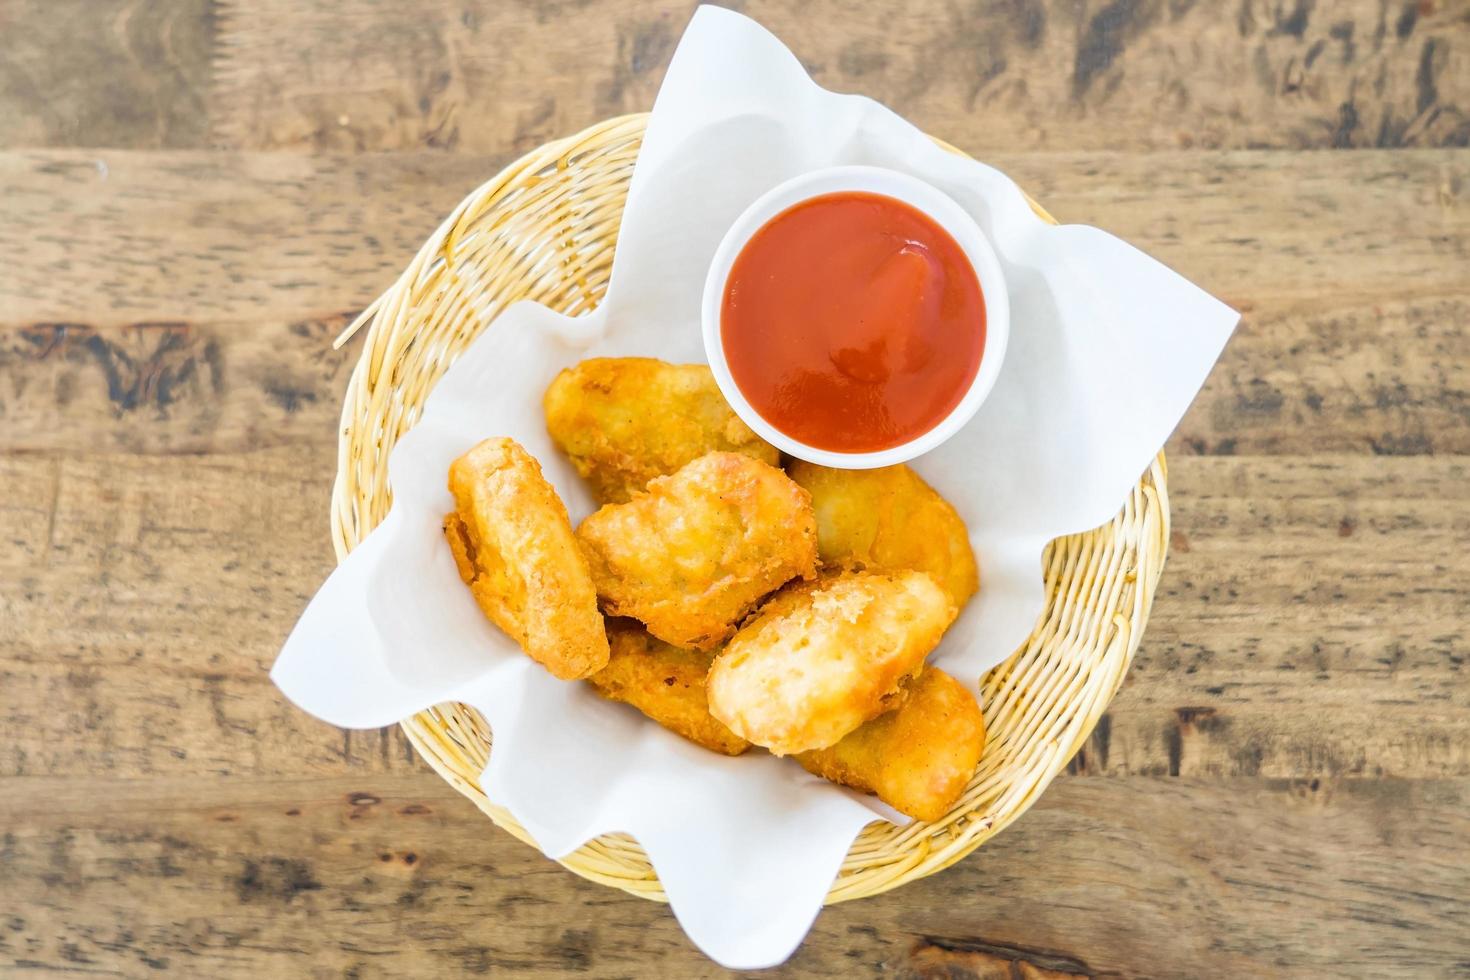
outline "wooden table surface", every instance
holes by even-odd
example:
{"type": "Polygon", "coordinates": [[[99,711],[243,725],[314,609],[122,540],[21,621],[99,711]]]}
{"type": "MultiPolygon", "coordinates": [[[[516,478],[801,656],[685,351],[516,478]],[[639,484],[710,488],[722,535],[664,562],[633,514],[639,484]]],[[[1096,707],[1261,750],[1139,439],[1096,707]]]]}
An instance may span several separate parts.
{"type": "MultiPolygon", "coordinates": [[[[326,526],[340,401],[358,345],[333,352],[331,337],[377,294],[460,197],[522,151],[610,115],[648,108],[692,4],[667,0],[0,0],[0,974],[209,977],[502,975],[676,977],[717,974],[660,906],[582,881],[495,828],[415,757],[400,732],[342,733],[287,706],[265,673],[296,616],[333,564],[326,526]]],[[[1133,241],[1244,311],[1244,323],[1169,445],[1175,533],[1169,567],[1133,672],[1091,741],[1025,819],[954,869],[884,896],[828,909],[780,976],[1446,976],[1470,970],[1470,231],[1470,7],[1465,0],[912,0],[752,1],[741,6],[786,39],[823,85],[874,95],[928,130],[1007,170],[1062,220],[1095,223],[1133,241]]]]}

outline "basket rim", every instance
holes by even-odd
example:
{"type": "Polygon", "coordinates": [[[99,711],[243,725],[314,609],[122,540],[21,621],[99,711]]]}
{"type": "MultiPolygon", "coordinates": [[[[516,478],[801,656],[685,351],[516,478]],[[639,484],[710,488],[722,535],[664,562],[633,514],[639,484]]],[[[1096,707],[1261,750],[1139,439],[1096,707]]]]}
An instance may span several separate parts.
{"type": "MultiPolygon", "coordinates": [[[[952,866],[1026,812],[1087,739],[1122,684],[1145,629],[1169,545],[1169,515],[1166,460],[1161,450],[1115,518],[1094,530],[1057,539],[1047,546],[1048,556],[1059,542],[1103,533],[1135,507],[1154,550],[1152,567],[1128,572],[1135,594],[1131,618],[1116,614],[1100,658],[1111,658],[1114,672],[1086,705],[1071,704],[1073,711],[1087,710],[1089,719],[1069,732],[1065,744],[1052,737],[1039,775],[1008,790],[1019,799],[999,820],[952,814],[936,824],[914,823],[893,837],[906,856],[900,861],[885,861],[868,854],[871,824],[858,835],[824,905],[878,894],[952,866]]],[[[338,349],[367,325],[368,336],[349,381],[341,417],[337,474],[333,486],[331,517],[332,539],[339,563],[366,534],[358,515],[359,498],[348,491],[357,461],[351,456],[352,438],[366,406],[363,391],[395,352],[391,336],[414,282],[447,247],[452,255],[457,228],[491,209],[498,194],[545,171],[564,171],[577,151],[601,140],[640,139],[648,112],[613,117],[529,151],[465,196],[423,245],[404,271],[345,328],[332,345],[338,349]]],[[[487,800],[478,785],[478,772],[455,771],[444,758],[475,756],[474,740],[488,741],[488,727],[464,717],[438,706],[399,723],[409,740],[431,768],[512,836],[535,847],[535,841],[509,812],[487,800]]],[[[596,837],[557,862],[580,876],[654,901],[668,901],[640,846],[624,833],[596,837]]],[[[1037,641],[1047,623],[1043,621],[1015,653],[981,678],[981,682],[1010,669],[1037,641]]],[[[1044,221],[1059,223],[1027,194],[1027,202],[1044,221]]],[[[942,149],[965,155],[946,141],[933,139],[942,149]]],[[[386,471],[386,451],[377,466],[386,471]]]]}

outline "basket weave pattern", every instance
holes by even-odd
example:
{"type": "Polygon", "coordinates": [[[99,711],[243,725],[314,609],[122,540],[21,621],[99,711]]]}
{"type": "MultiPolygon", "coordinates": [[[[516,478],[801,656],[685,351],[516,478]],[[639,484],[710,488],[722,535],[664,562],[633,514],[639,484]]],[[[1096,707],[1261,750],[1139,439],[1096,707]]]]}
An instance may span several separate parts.
{"type": "MultiPolygon", "coordinates": [[[[397,281],[352,325],[338,344],[366,324],[368,334],[345,398],[332,510],[333,542],[340,560],[385,517],[391,504],[386,461],[399,436],[416,423],[427,395],[450,364],[507,305],[527,298],[569,315],[588,312],[599,302],[608,282],[621,214],[647,117],[638,115],[615,118],[529,153],[468,196],[428,240],[397,281]]],[[[872,895],[947,867],[1008,825],[1029,807],[1085,741],[1121,683],[1143,633],[1170,538],[1164,461],[1161,453],[1112,521],[1092,531],[1054,540],[1041,559],[1049,601],[1037,627],[1021,649],[982,679],[980,690],[990,742],[962,798],[943,820],[900,828],[879,821],[867,827],[854,843],[826,900],[831,903],[872,895]]],[[[446,703],[401,723],[411,742],[436,771],[515,837],[532,842],[509,812],[487,801],[477,782],[491,747],[491,732],[476,710],[446,703]]],[[[652,900],[665,897],[642,848],[625,834],[599,836],[561,862],[585,877],[652,900]]]]}

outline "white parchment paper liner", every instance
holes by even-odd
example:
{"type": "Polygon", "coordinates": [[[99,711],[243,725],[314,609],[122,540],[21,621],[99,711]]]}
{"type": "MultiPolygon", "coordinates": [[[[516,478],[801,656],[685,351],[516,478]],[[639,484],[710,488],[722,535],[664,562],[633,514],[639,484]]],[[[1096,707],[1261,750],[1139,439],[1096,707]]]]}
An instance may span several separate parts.
{"type": "Polygon", "coordinates": [[[1003,260],[1012,307],[1011,341],[999,384],[966,431],[914,465],[966,518],[982,568],[983,587],[932,659],[970,685],[1024,642],[1044,605],[1040,552],[1052,537],[1092,528],[1111,518],[1197,392],[1237,321],[1236,313],[1139,251],[1095,228],[1043,224],[1008,178],[991,167],[942,151],[911,125],[870,99],[829,93],[810,81],[793,55],[759,26],[738,14],[700,8],[675,54],[649,124],[629,194],[608,294],[595,313],[574,321],[527,302],[506,310],[448,371],[390,458],[392,512],[324,583],[286,643],[271,676],[291,701],[333,725],[382,727],[442,701],[463,701],[481,710],[493,730],[494,748],[481,784],[488,798],[511,811],[549,857],[563,857],[597,834],[628,831],[647,851],[683,929],[708,955],[729,968],[758,968],[784,961],[808,930],[851,842],[866,823],[893,815],[879,804],[809,776],[793,763],[755,753],[733,760],[693,747],[626,708],[600,700],[586,685],[555,681],[484,618],[459,580],[439,525],[452,503],[445,484],[450,460],[487,435],[512,435],[539,459],[576,521],[593,510],[591,498],[545,434],[540,395],[557,370],[593,355],[650,355],[676,362],[703,361],[698,319],[704,271],[727,226],[759,194],[797,173],[834,164],[870,164],[905,171],[942,188],[975,217],[1003,260]]]}

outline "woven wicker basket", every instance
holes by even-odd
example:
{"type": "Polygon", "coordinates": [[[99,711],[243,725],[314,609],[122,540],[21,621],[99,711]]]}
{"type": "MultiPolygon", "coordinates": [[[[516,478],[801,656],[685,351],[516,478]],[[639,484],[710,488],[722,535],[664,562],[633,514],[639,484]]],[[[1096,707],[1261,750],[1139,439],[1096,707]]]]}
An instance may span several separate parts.
{"type": "MultiPolygon", "coordinates": [[[[593,309],[607,286],[622,210],[647,116],[633,115],[610,120],[529,153],[469,195],[432,235],[396,282],[345,332],[339,344],[366,323],[369,331],[345,398],[332,515],[333,538],[340,560],[386,516],[390,503],[386,461],[399,436],[415,424],[429,391],[460,352],[509,304],[528,298],[570,315],[593,309]]],[[[828,903],[869,896],[943,869],[969,853],[1024,812],[1083,744],[1120,685],[1142,635],[1166,554],[1170,526],[1162,453],[1108,525],[1051,542],[1042,561],[1049,602],[1039,625],[1021,650],[982,679],[983,707],[989,734],[988,747],[960,802],[940,821],[900,827],[875,822],[858,837],[828,895],[828,903]]],[[[487,801],[477,782],[491,747],[491,732],[477,711],[447,703],[402,722],[409,739],[436,771],[510,833],[531,843],[511,814],[487,801]]],[[[652,900],[665,895],[641,847],[625,834],[595,838],[561,862],[579,875],[652,900]]]]}

